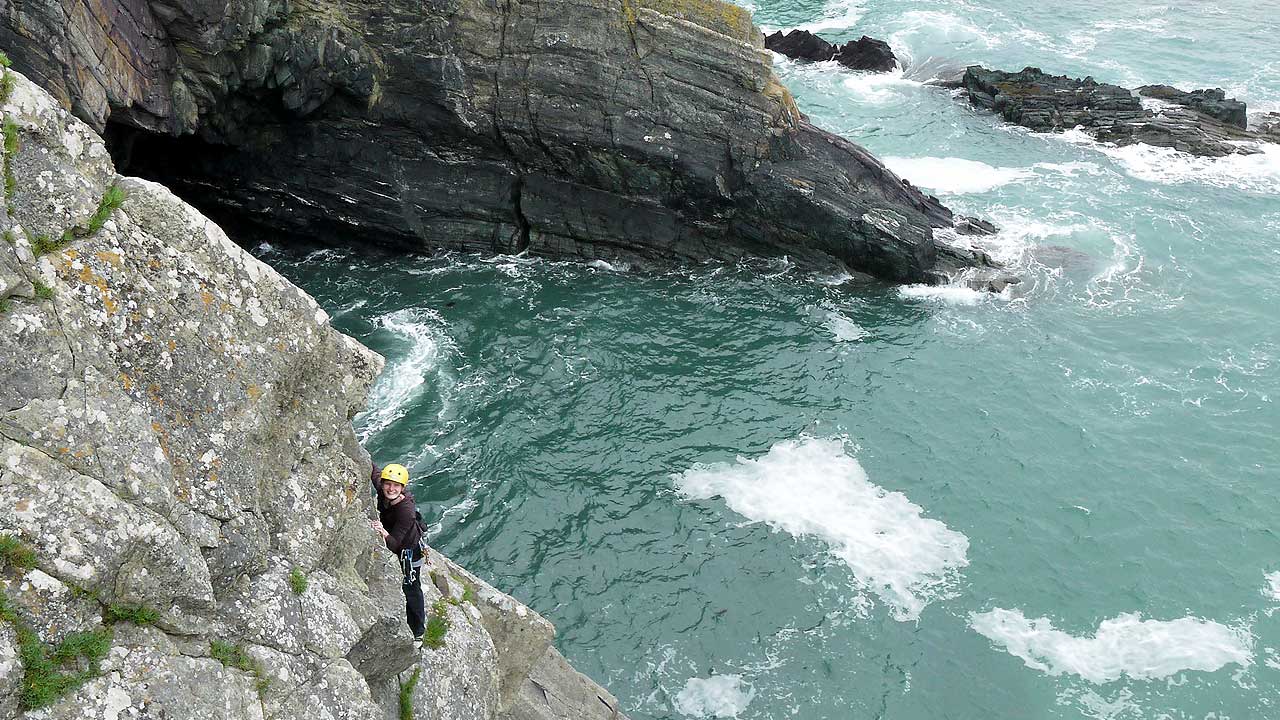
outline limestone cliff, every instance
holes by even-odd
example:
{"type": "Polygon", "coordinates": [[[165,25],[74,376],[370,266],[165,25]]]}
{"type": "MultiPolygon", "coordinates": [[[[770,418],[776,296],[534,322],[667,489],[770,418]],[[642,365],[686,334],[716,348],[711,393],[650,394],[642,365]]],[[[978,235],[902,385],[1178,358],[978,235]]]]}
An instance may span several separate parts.
{"type": "Polygon", "coordinates": [[[231,242],[220,228],[159,184],[118,175],[99,136],[24,77],[9,69],[3,82],[5,204],[0,245],[0,718],[399,718],[402,695],[417,718],[611,718],[618,701],[570,668],[550,645],[554,629],[537,614],[436,554],[425,588],[436,624],[445,629],[436,646],[415,651],[405,623],[398,571],[370,534],[369,459],[357,444],[350,423],[382,365],[381,358],[335,330],[312,299],[231,242]],[[563,715],[566,699],[592,697],[577,714],[563,715]]]}
{"type": "Polygon", "coordinates": [[[895,281],[935,281],[966,260],[937,250],[932,229],[953,223],[949,210],[902,181],[859,146],[810,125],[779,81],[747,10],[718,0],[211,0],[189,4],[153,0],[35,1],[0,3],[0,44],[20,68],[112,140],[113,151],[126,168],[161,181],[221,221],[252,224],[279,233],[337,242],[652,261],[787,255],[804,264],[840,264],[895,281]]]}

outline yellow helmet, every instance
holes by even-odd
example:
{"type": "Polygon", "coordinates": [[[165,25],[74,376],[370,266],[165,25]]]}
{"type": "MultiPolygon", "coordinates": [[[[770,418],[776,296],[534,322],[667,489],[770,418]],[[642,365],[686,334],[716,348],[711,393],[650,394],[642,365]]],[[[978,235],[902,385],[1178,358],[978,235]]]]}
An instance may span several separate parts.
{"type": "Polygon", "coordinates": [[[409,484],[409,474],[407,468],[399,464],[389,464],[382,469],[381,478],[384,481],[391,481],[406,486],[409,484]]]}

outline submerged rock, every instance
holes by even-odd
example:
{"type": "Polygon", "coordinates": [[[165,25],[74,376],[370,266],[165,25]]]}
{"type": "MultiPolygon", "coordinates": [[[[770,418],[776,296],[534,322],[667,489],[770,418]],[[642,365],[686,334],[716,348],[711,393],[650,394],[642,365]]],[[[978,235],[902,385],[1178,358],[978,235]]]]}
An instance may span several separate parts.
{"type": "Polygon", "coordinates": [[[0,564],[0,591],[11,618],[0,619],[0,718],[170,717],[235,719],[398,718],[399,677],[420,666],[417,717],[505,717],[527,675],[559,670],[558,660],[545,658],[554,629],[534,611],[467,574],[474,593],[445,597],[432,583],[423,583],[429,606],[438,601],[451,622],[441,648],[417,652],[405,621],[399,570],[370,531],[369,458],[358,445],[349,419],[361,410],[383,359],[335,329],[310,297],[230,241],[221,228],[158,184],[117,174],[100,138],[22,75],[7,70],[13,90],[0,106],[6,128],[7,212],[0,213],[0,274],[9,279],[0,291],[0,535],[31,547],[35,566],[0,564]],[[92,672],[28,716],[16,692],[27,669],[14,646],[19,625],[37,641],[53,645],[72,631],[102,633],[106,647],[92,672]],[[295,572],[307,580],[300,591],[290,580],[295,572]],[[122,606],[131,620],[111,619],[122,606]]]}
{"type": "Polygon", "coordinates": [[[962,84],[971,103],[994,111],[1010,122],[1038,131],[1058,131],[1082,127],[1100,140],[1120,145],[1140,143],[1168,147],[1192,154],[1211,157],[1257,153],[1256,149],[1239,141],[1261,141],[1265,136],[1244,129],[1245,103],[1226,99],[1221,90],[1200,90],[1187,93],[1165,86],[1146,86],[1144,94],[1166,103],[1155,109],[1145,107],[1138,96],[1126,88],[1094,81],[1091,77],[1081,79],[1044,74],[1039,68],[1028,67],[1013,73],[972,66],[966,70],[962,84]]]}
{"type": "Polygon", "coordinates": [[[225,0],[214,13],[152,0],[109,0],[103,14],[66,13],[55,0],[34,0],[0,21],[15,66],[28,71],[90,124],[107,132],[121,167],[165,183],[220,221],[311,240],[599,259],[643,265],[674,261],[785,255],[814,265],[845,266],[896,281],[924,281],[936,274],[932,228],[950,226],[949,211],[912,188],[905,188],[870,153],[807,122],[776,75],[748,10],[719,0],[514,0],[498,3],[475,0],[345,0],[323,4],[225,0]],[[78,37],[75,43],[49,44],[54,35],[78,37]]]}

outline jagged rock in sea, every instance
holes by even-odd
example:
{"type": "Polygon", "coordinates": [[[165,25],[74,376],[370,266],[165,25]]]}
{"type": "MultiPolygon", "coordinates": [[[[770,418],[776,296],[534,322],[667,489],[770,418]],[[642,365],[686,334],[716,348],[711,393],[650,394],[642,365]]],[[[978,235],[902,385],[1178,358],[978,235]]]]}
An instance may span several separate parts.
{"type": "Polygon", "coordinates": [[[1147,85],[1136,88],[1139,95],[1183,106],[1243,130],[1248,128],[1246,103],[1235,99],[1228,99],[1221,88],[1195,90],[1187,92],[1168,85],[1147,85]]]}
{"type": "Polygon", "coordinates": [[[1096,82],[1090,76],[1083,79],[1049,75],[1034,66],[1012,73],[972,66],[966,70],[961,82],[971,103],[995,111],[1008,121],[1038,131],[1057,131],[1082,127],[1100,140],[1120,145],[1140,143],[1173,148],[1196,155],[1216,157],[1234,154],[1251,154],[1259,151],[1246,141],[1258,142],[1267,139],[1264,135],[1246,130],[1240,121],[1245,109],[1244,103],[1226,99],[1221,91],[1205,90],[1184,93],[1165,86],[1148,86],[1153,97],[1162,101],[1157,108],[1146,107],[1133,91],[1119,86],[1096,82]]]}
{"type": "Polygon", "coordinates": [[[893,70],[897,62],[896,57],[887,43],[864,35],[859,40],[847,42],[843,45],[835,45],[808,31],[796,29],[784,34],[780,31],[763,37],[766,48],[792,59],[815,61],[833,60],[846,67],[857,70],[883,72],[893,70]]]}
{"type": "Polygon", "coordinates": [[[275,233],[338,242],[628,260],[636,262],[788,255],[799,264],[840,264],[894,281],[938,281],[949,268],[939,265],[932,228],[951,226],[950,212],[936,200],[908,187],[865,150],[808,123],[778,79],[748,10],[717,0],[566,0],[489,2],[485,0],[324,0],[313,2],[223,0],[195,7],[152,0],[107,0],[100,14],[71,13],[52,0],[34,0],[3,16],[0,41],[15,63],[96,128],[105,130],[121,167],[163,182],[223,223],[255,225],[275,233]]]}
{"type": "Polygon", "coordinates": [[[369,459],[356,441],[350,419],[362,406],[383,359],[331,327],[327,316],[310,297],[231,242],[218,226],[157,183],[118,175],[100,137],[23,76],[8,70],[0,87],[4,128],[5,211],[0,212],[0,550],[0,720],[144,717],[241,719],[398,718],[401,686],[418,671],[417,687],[406,694],[419,718],[615,718],[599,701],[591,714],[559,716],[529,693],[530,682],[567,696],[588,687],[607,699],[610,695],[573,670],[550,645],[554,630],[546,619],[435,553],[429,570],[443,580],[423,585],[433,611],[449,620],[441,646],[415,651],[405,622],[399,570],[370,533],[369,459]]]}
{"type": "Polygon", "coordinates": [[[894,69],[897,63],[897,59],[887,42],[869,37],[864,35],[856,41],[850,41],[839,47],[836,57],[837,62],[852,69],[882,72],[886,72],[894,69]]]}
{"type": "Polygon", "coordinates": [[[836,46],[822,38],[806,30],[794,29],[784,34],[780,29],[772,34],[764,36],[764,48],[783,55],[791,59],[820,62],[833,59],[836,53],[836,46]]]}

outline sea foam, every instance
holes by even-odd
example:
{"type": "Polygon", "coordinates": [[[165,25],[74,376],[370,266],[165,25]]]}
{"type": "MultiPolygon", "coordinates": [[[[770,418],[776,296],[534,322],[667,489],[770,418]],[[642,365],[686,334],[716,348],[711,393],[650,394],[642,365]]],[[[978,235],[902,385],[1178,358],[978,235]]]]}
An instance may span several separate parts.
{"type": "Polygon", "coordinates": [[[931,157],[911,158],[890,156],[883,158],[884,163],[896,174],[918,186],[944,194],[984,193],[1007,184],[1034,177],[1034,172],[1025,168],[995,167],[982,162],[952,157],[931,157]]]}
{"type": "Polygon", "coordinates": [[[1124,676],[1139,680],[1160,679],[1188,670],[1212,672],[1232,663],[1244,666],[1251,665],[1253,639],[1248,633],[1211,621],[1188,617],[1170,621],[1142,620],[1139,613],[1127,613],[1102,622],[1093,637],[1077,637],[1055,628],[1048,618],[1028,619],[1020,610],[997,609],[970,615],[970,627],[1023,661],[1027,666],[1053,675],[1072,674],[1097,684],[1115,681],[1124,676]]]}
{"type": "Polygon", "coordinates": [[[409,405],[421,396],[428,376],[442,372],[442,362],[452,346],[447,336],[443,334],[444,321],[435,311],[421,308],[406,308],[389,313],[378,318],[378,325],[396,336],[406,347],[403,352],[389,353],[388,365],[372,388],[368,404],[370,410],[356,419],[362,441],[384,430],[406,413],[409,405]]]}
{"type": "Polygon", "coordinates": [[[739,674],[714,675],[708,678],[690,678],[674,700],[675,709],[686,716],[698,717],[735,718],[746,709],[755,696],[755,690],[748,685],[744,687],[743,679],[739,674]]]}
{"type": "Polygon", "coordinates": [[[846,563],[859,583],[887,603],[895,620],[916,620],[929,601],[943,595],[957,570],[967,565],[968,538],[937,520],[923,517],[923,510],[900,492],[890,492],[870,482],[857,460],[847,454],[844,444],[838,440],[806,438],[775,444],[766,455],[755,459],[738,458],[736,462],[697,466],[673,477],[680,493],[691,500],[722,496],[729,508],[746,517],[798,537],[815,537],[825,542],[834,556],[846,563]]]}

